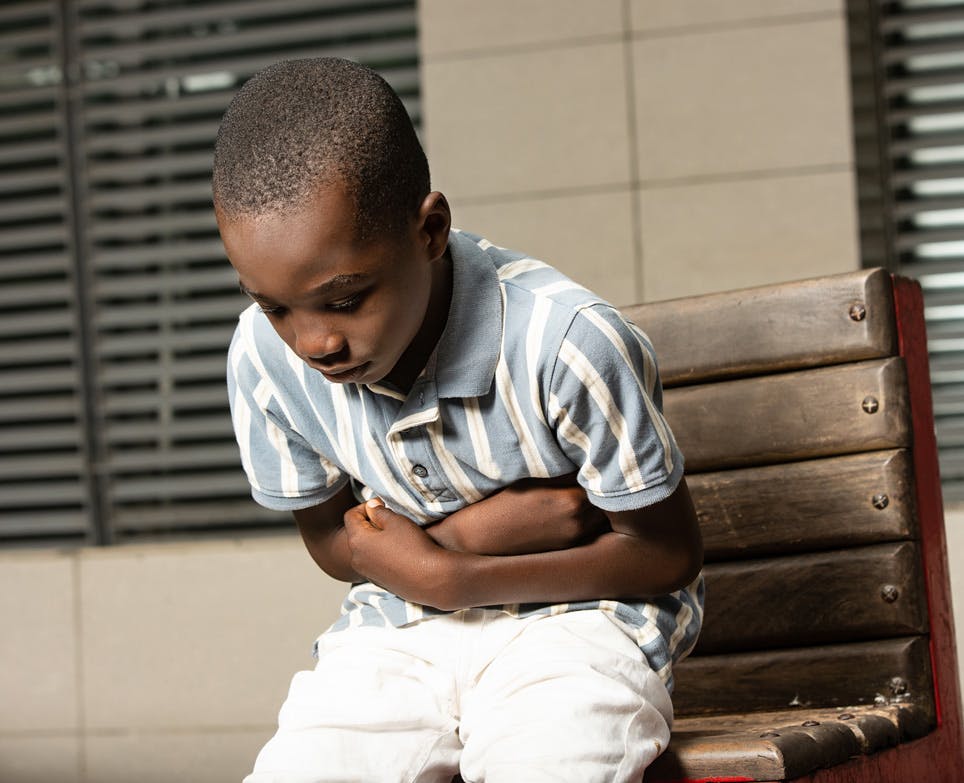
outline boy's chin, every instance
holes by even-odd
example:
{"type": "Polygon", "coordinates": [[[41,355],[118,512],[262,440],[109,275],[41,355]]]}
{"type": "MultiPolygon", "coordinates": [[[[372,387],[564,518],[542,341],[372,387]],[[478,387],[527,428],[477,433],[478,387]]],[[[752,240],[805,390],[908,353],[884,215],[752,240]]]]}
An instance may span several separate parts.
{"type": "Polygon", "coordinates": [[[372,376],[378,374],[372,372],[372,362],[366,362],[352,368],[336,373],[329,373],[322,370],[319,370],[326,379],[333,383],[374,383],[372,376]]]}

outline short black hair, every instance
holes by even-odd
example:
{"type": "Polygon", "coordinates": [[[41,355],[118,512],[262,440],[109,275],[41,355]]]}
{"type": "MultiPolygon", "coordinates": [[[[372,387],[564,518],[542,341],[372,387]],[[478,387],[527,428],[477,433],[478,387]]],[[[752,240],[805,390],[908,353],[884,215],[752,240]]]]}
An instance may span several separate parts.
{"type": "Polygon", "coordinates": [[[374,71],[351,61],[333,58],[315,58],[279,62],[257,73],[243,85],[226,110],[216,138],[213,171],[214,204],[226,217],[247,217],[273,213],[289,213],[301,207],[319,186],[342,182],[354,198],[356,229],[362,239],[383,232],[395,232],[405,226],[431,188],[427,160],[404,105],[385,80],[374,71]]]}

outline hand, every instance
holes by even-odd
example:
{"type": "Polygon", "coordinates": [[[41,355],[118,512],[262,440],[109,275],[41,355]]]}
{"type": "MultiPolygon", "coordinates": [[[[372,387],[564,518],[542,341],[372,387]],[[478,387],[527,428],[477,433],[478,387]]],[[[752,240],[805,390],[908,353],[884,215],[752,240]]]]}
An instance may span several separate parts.
{"type": "Polygon", "coordinates": [[[451,569],[447,568],[451,554],[437,544],[413,521],[386,508],[381,500],[376,498],[349,509],[344,516],[345,529],[351,554],[351,566],[354,571],[380,586],[407,600],[439,608],[446,608],[445,590],[451,569]]]}
{"type": "Polygon", "coordinates": [[[529,554],[566,549],[589,542],[611,529],[604,513],[589,502],[585,492],[575,481],[574,474],[553,479],[530,479],[519,482],[452,515],[442,522],[427,528],[427,533],[439,544],[448,549],[476,554],[499,555],[529,554]]]}

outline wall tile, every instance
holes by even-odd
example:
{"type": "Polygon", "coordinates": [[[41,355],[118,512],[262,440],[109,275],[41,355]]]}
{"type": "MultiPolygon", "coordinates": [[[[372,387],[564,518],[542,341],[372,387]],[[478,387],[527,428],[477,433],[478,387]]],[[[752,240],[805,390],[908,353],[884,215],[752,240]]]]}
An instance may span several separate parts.
{"type": "Polygon", "coordinates": [[[957,646],[960,684],[962,693],[964,693],[964,673],[961,669],[964,664],[964,505],[945,509],[945,529],[947,541],[948,559],[957,646]]]}
{"type": "Polygon", "coordinates": [[[517,249],[546,261],[574,279],[617,305],[634,303],[637,295],[633,241],[634,231],[630,191],[626,190],[612,193],[583,194],[549,198],[514,200],[490,204],[454,204],[456,224],[501,246],[517,249]]]}
{"type": "Polygon", "coordinates": [[[484,52],[492,48],[550,44],[602,35],[621,35],[623,29],[622,0],[484,0],[422,0],[419,4],[419,26],[421,54],[427,61],[439,56],[469,51],[484,52]]]}
{"type": "Polygon", "coordinates": [[[718,0],[630,0],[632,30],[637,31],[650,31],[668,28],[742,22],[753,20],[772,19],[816,12],[843,12],[843,0],[726,0],[722,3],[718,0]]]}
{"type": "Polygon", "coordinates": [[[5,630],[0,639],[0,731],[40,729],[49,730],[76,729],[78,722],[78,705],[74,589],[74,563],[71,557],[58,552],[9,552],[0,557],[0,624],[5,630]]]}
{"type": "Polygon", "coordinates": [[[847,53],[843,20],[835,20],[769,27],[764,30],[742,30],[645,39],[634,43],[635,96],[640,177],[644,181],[843,163],[852,161],[847,53]]]}
{"type": "Polygon", "coordinates": [[[298,538],[281,537],[205,544],[165,545],[86,551],[82,557],[83,624],[85,707],[88,726],[95,728],[224,727],[270,724],[275,718],[294,671],[313,666],[310,651],[313,639],[334,620],[347,587],[328,578],[313,564],[298,538]]]}
{"type": "Polygon", "coordinates": [[[86,741],[86,763],[89,781],[100,783],[168,783],[172,781],[189,781],[193,783],[213,783],[238,782],[251,771],[257,753],[273,733],[274,728],[229,732],[208,731],[184,734],[152,732],[89,736],[86,741]]]}
{"type": "Polygon", "coordinates": [[[661,188],[643,191],[640,199],[643,253],[643,277],[646,299],[651,301],[844,272],[859,268],[853,176],[849,171],[836,173],[661,188]]]}
{"type": "Polygon", "coordinates": [[[426,64],[423,70],[423,102],[428,153],[436,183],[453,198],[498,194],[542,192],[565,188],[629,183],[630,175],[623,44],[617,43],[495,57],[426,64]]]}
{"type": "Polygon", "coordinates": [[[80,739],[75,736],[0,736],[0,781],[7,783],[77,783],[81,780],[80,759],[80,739]]]}

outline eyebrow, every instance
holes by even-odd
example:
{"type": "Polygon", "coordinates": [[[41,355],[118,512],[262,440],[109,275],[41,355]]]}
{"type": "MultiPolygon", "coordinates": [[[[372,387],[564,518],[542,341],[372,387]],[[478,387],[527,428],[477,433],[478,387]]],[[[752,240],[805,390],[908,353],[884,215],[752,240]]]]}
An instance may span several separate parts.
{"type": "MultiPolygon", "coordinates": [[[[342,274],[334,276],[323,282],[309,292],[314,295],[319,295],[326,294],[364,282],[369,279],[369,275],[362,273],[355,273],[351,274],[342,274]]],[[[271,299],[260,293],[247,288],[243,282],[239,279],[238,284],[241,292],[254,299],[267,300],[271,299]]]]}

